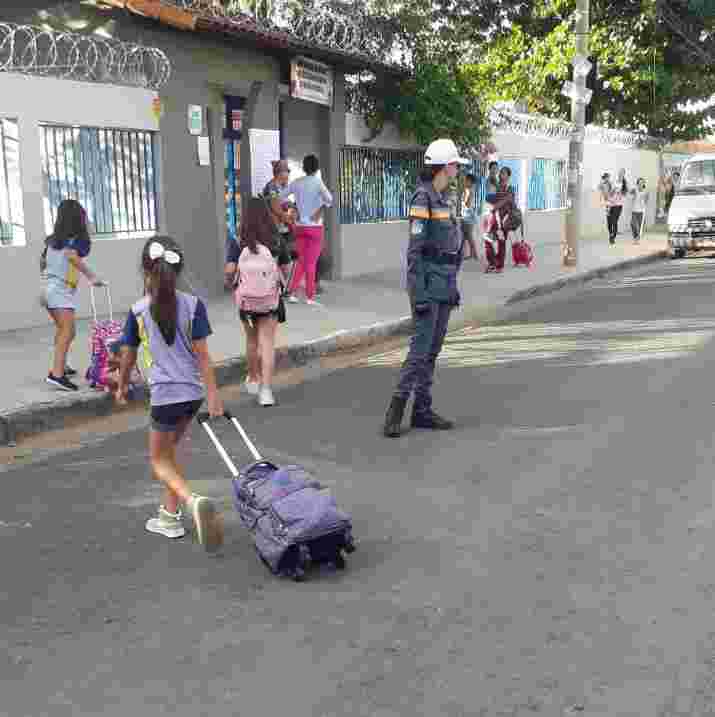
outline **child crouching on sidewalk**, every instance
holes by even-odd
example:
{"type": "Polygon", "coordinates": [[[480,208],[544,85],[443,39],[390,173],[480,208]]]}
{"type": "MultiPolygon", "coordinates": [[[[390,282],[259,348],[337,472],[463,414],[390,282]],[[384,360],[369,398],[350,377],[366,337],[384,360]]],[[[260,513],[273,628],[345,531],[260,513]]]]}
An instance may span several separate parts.
{"type": "Polygon", "coordinates": [[[145,526],[148,531],[170,538],[179,538],[185,535],[180,506],[185,506],[192,516],[198,540],[209,553],[217,550],[223,542],[223,526],[221,517],[210,498],[192,494],[177,462],[176,448],[203,402],[205,385],[210,416],[220,416],[224,413],[207,344],[207,338],[211,333],[205,305],[196,297],[176,290],[177,279],[184,266],[183,254],[178,244],[168,237],[154,237],[147,242],[142,253],[142,266],[147,295],[133,306],[128,316],[122,340],[123,345],[116,398],[119,404],[126,404],[130,375],[137,360],[138,348],[142,346],[142,361],[151,399],[151,424],[149,436],[150,458],[153,476],[164,484],[164,502],[159,508],[157,517],[149,519],[145,526]]]}

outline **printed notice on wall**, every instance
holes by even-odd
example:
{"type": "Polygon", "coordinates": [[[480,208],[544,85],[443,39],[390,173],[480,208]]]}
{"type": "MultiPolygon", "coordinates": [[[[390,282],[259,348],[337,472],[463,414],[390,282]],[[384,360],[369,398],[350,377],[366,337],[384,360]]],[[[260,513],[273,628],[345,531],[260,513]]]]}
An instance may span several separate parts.
{"type": "Polygon", "coordinates": [[[262,193],[265,186],[273,177],[272,161],[280,159],[280,135],[278,130],[249,129],[252,184],[252,195],[256,196],[262,193]]]}
{"type": "Polygon", "coordinates": [[[332,67],[306,57],[296,57],[291,62],[291,97],[333,107],[334,77],[332,67]]]}

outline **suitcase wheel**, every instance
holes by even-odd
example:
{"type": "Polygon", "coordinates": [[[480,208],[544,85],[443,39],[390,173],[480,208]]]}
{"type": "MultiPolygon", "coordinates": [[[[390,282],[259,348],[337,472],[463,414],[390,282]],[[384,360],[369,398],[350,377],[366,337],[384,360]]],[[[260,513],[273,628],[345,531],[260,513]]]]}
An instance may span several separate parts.
{"type": "Polygon", "coordinates": [[[346,569],[346,562],[344,557],[340,551],[336,556],[334,564],[336,569],[341,571],[346,569]]]}

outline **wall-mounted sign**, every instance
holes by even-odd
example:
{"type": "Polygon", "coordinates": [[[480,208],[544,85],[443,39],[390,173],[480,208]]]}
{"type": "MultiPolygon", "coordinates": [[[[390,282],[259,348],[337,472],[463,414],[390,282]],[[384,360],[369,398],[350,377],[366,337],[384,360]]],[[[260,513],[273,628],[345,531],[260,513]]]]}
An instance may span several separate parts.
{"type": "Polygon", "coordinates": [[[203,108],[199,105],[188,105],[188,129],[190,134],[195,135],[201,135],[203,132],[203,108]]]}
{"type": "Polygon", "coordinates": [[[210,141],[208,136],[197,136],[197,149],[199,165],[202,166],[210,166],[211,162],[210,151],[210,141]]]}
{"type": "Polygon", "coordinates": [[[224,138],[230,140],[237,141],[241,139],[242,135],[243,114],[245,106],[245,98],[234,96],[225,96],[225,112],[223,122],[223,126],[224,138]]]}
{"type": "Polygon", "coordinates": [[[291,62],[291,96],[295,98],[313,102],[332,107],[334,90],[334,75],[331,67],[311,59],[303,57],[296,57],[291,62]]]}
{"type": "Polygon", "coordinates": [[[236,133],[240,133],[242,129],[242,110],[233,109],[231,112],[231,131],[236,133]]]}

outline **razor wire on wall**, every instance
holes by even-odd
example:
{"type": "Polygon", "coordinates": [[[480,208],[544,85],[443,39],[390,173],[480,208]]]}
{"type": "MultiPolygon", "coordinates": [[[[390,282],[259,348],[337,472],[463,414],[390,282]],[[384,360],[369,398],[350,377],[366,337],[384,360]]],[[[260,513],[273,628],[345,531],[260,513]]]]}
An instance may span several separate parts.
{"type": "Polygon", "coordinates": [[[365,34],[364,25],[359,19],[340,14],[326,7],[317,6],[307,10],[300,5],[282,0],[162,0],[162,1],[206,17],[216,17],[239,23],[249,18],[260,29],[267,31],[275,30],[288,32],[304,42],[338,50],[346,53],[355,54],[365,53],[368,39],[365,34]]]}
{"type": "Polygon", "coordinates": [[[11,72],[67,79],[158,89],[168,81],[171,70],[170,60],[161,50],[111,39],[77,33],[54,31],[35,26],[0,23],[0,72],[11,72]]]}

